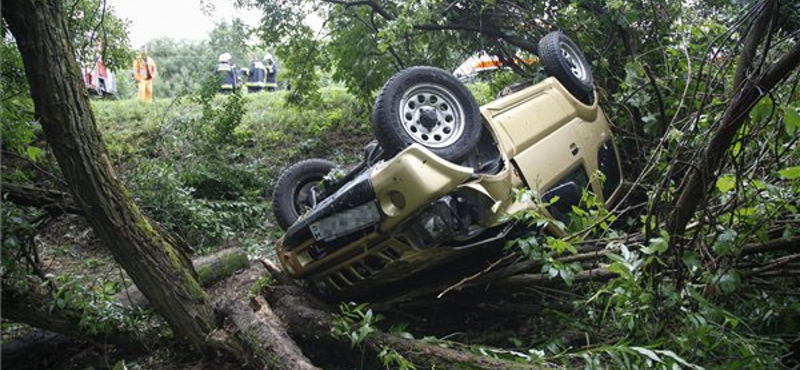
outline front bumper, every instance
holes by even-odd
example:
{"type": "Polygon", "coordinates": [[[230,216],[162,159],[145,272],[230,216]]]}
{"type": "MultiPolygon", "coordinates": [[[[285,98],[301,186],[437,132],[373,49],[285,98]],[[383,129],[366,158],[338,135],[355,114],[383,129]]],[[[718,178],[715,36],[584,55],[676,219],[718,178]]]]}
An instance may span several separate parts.
{"type": "MultiPolygon", "coordinates": [[[[397,253],[407,248],[407,244],[389,237],[401,225],[435,200],[449,193],[473,175],[473,169],[456,165],[440,158],[420,145],[416,144],[407,148],[389,161],[379,163],[368,169],[320,203],[289,228],[284,236],[277,244],[278,256],[287,272],[296,277],[311,276],[326,272],[352,260],[362,258],[372,249],[386,249],[389,238],[397,253]],[[338,232],[320,233],[319,228],[337,217],[362,217],[368,221],[370,216],[362,216],[373,207],[378,211],[373,223],[362,220],[341,222],[348,225],[338,232]],[[335,236],[327,239],[323,234],[335,236]]],[[[378,271],[373,270],[370,275],[378,271]]]]}
{"type": "Polygon", "coordinates": [[[365,171],[333,194],[324,200],[306,214],[291,226],[288,229],[283,239],[282,247],[286,250],[293,250],[314,237],[312,230],[312,226],[319,222],[324,220],[337,213],[356,208],[367,203],[375,201],[375,192],[370,179],[370,175],[369,171],[365,171]]]}

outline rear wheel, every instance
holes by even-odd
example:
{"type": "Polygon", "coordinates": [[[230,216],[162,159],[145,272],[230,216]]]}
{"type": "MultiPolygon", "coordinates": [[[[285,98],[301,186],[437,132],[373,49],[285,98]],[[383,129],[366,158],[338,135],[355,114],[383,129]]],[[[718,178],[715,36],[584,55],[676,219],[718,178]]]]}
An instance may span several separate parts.
{"type": "Polygon", "coordinates": [[[539,41],[539,56],[547,74],[555,78],[574,96],[584,104],[594,104],[594,82],[591,68],[580,48],[564,33],[556,31],[548,34],[539,41]]]}
{"type": "Polygon", "coordinates": [[[321,159],[310,159],[296,163],[285,170],[279,178],[273,196],[273,211],[277,222],[281,229],[286,230],[299,219],[301,215],[316,204],[316,188],[326,175],[337,166],[333,162],[321,159]]]}
{"type": "Polygon", "coordinates": [[[449,72],[434,67],[412,67],[399,72],[386,83],[377,99],[373,114],[373,123],[376,138],[388,157],[393,156],[414,143],[420,144],[446,160],[458,162],[468,156],[479,141],[481,132],[480,114],[477,103],[469,90],[449,72]]]}

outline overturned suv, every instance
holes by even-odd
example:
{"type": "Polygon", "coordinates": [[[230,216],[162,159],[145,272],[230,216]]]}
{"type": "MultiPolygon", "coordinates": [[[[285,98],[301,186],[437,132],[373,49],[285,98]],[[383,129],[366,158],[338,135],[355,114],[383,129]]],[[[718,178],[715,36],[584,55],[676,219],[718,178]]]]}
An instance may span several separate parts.
{"type": "MultiPolygon", "coordinates": [[[[321,294],[343,298],[368,293],[402,280],[488,246],[497,245],[519,226],[507,221],[507,215],[539,207],[527,197],[515,197],[515,189],[531,189],[547,203],[546,216],[566,221],[573,206],[579,203],[583,190],[593,191],[608,207],[617,195],[622,175],[607,119],[599,107],[590,68],[578,46],[562,33],[553,31],[539,42],[539,57],[549,77],[536,84],[511,93],[479,108],[470,91],[450,73],[429,66],[404,69],[385,83],[373,111],[375,141],[367,146],[363,162],[343,175],[333,177],[334,163],[319,159],[304,160],[287,168],[278,181],[273,202],[276,219],[286,234],[277,242],[277,256],[287,272],[294,277],[307,279],[321,294]],[[599,170],[605,176],[591,176],[599,170]]],[[[559,233],[552,225],[549,232],[559,233]]]]}

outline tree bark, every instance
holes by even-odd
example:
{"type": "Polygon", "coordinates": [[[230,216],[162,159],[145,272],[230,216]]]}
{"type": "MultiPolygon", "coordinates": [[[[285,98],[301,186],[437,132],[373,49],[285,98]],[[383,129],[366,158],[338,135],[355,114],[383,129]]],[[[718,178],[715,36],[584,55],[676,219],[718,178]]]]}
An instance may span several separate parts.
{"type": "MultiPolygon", "coordinates": [[[[249,263],[247,256],[241,249],[235,248],[227,248],[211,255],[198,258],[193,261],[193,267],[198,273],[198,281],[201,286],[206,288],[233,275],[237,272],[247,267],[249,263]]],[[[116,300],[124,307],[136,307],[143,308],[148,307],[150,303],[138,287],[133,286],[117,294],[116,300]]]]}
{"type": "Polygon", "coordinates": [[[27,370],[50,369],[67,361],[70,357],[90,346],[85,341],[46,331],[38,331],[27,335],[22,338],[18,338],[3,342],[1,356],[3,364],[3,368],[19,370],[27,370]]]}
{"type": "Polygon", "coordinates": [[[72,202],[68,194],[58,191],[17,184],[7,183],[2,183],[0,186],[3,196],[9,201],[21,206],[41,208],[53,214],[69,213],[83,215],[83,211],[72,202]]]}
{"type": "Polygon", "coordinates": [[[254,349],[253,356],[257,358],[260,364],[266,364],[268,369],[283,370],[320,370],[306,358],[302,351],[289,337],[281,321],[261,297],[254,297],[249,306],[240,301],[233,302],[228,308],[228,316],[231,328],[242,338],[250,342],[249,348],[254,349]]]}
{"type": "Polygon", "coordinates": [[[224,330],[215,333],[231,344],[231,348],[238,358],[243,359],[252,367],[283,370],[311,370],[318,369],[289,336],[285,324],[273,311],[254,287],[264,275],[264,270],[254,266],[216,286],[211,293],[214,298],[213,305],[224,320],[224,330]]]}
{"type": "Polygon", "coordinates": [[[741,256],[767,252],[777,251],[800,252],[800,237],[793,237],[791,238],[783,238],[771,240],[761,243],[753,243],[745,245],[742,249],[741,256]]]}
{"type": "Polygon", "coordinates": [[[768,26],[775,13],[777,5],[777,1],[773,0],[767,0],[761,5],[762,9],[753,23],[745,39],[738,64],[734,76],[733,91],[737,91],[741,86],[750,71],[754,59],[759,45],[765,34],[769,31],[768,26]]]}
{"type": "MultiPolygon", "coordinates": [[[[19,294],[2,289],[3,318],[16,323],[22,323],[51,332],[70,337],[91,342],[96,346],[101,347],[108,345],[113,345],[129,353],[140,353],[146,350],[145,333],[120,331],[116,330],[111,332],[98,334],[90,334],[80,328],[80,322],[83,314],[80,310],[69,308],[58,309],[51,311],[47,308],[52,304],[51,297],[32,291],[19,294]]],[[[208,256],[197,258],[193,263],[195,268],[199,273],[199,282],[203,287],[207,287],[226,278],[247,267],[249,262],[245,253],[239,249],[229,248],[208,256]]],[[[126,307],[147,308],[151,302],[134,286],[116,295],[116,300],[119,305],[126,307]]]]}
{"type": "Polygon", "coordinates": [[[118,179],[111,165],[104,141],[97,129],[73,50],[63,14],[63,3],[58,0],[7,0],[2,2],[2,15],[15,38],[23,60],[37,114],[48,141],[73,194],[73,199],[83,209],[88,220],[118,262],[166,320],[178,337],[184,337],[198,350],[206,345],[206,339],[215,327],[215,316],[205,293],[198,283],[188,257],[177,248],[144,217],[118,179]]]}
{"type": "MultiPolygon", "coordinates": [[[[524,274],[512,276],[497,283],[505,287],[536,286],[563,286],[567,285],[565,281],[559,277],[553,278],[547,274],[540,273],[536,274],[524,274]]],[[[583,283],[591,281],[607,281],[619,275],[608,271],[603,267],[599,267],[593,269],[581,271],[576,274],[573,279],[573,283],[583,283]]]]}

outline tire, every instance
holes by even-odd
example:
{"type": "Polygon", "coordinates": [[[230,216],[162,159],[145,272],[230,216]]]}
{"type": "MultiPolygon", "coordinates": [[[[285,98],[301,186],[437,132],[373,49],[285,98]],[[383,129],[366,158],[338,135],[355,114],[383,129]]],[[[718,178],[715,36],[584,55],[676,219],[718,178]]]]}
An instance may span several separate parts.
{"type": "Polygon", "coordinates": [[[456,163],[466,158],[479,142],[481,133],[481,119],[477,102],[468,88],[449,72],[434,67],[413,67],[400,71],[385,83],[377,99],[373,112],[373,122],[374,132],[379,145],[383,148],[386,158],[390,158],[414,143],[419,143],[444,159],[456,163]]]}
{"type": "Polygon", "coordinates": [[[557,31],[549,33],[539,41],[539,56],[545,71],[549,75],[556,78],[573,96],[582,102],[589,105],[594,104],[594,82],[591,67],[578,46],[567,36],[561,32],[557,31]]]}
{"type": "Polygon", "coordinates": [[[273,209],[274,215],[279,226],[284,231],[297,221],[304,212],[306,207],[310,206],[308,199],[312,188],[316,185],[332,170],[337,166],[333,162],[321,159],[310,159],[298,162],[284,170],[278,180],[273,196],[273,209]]]}

